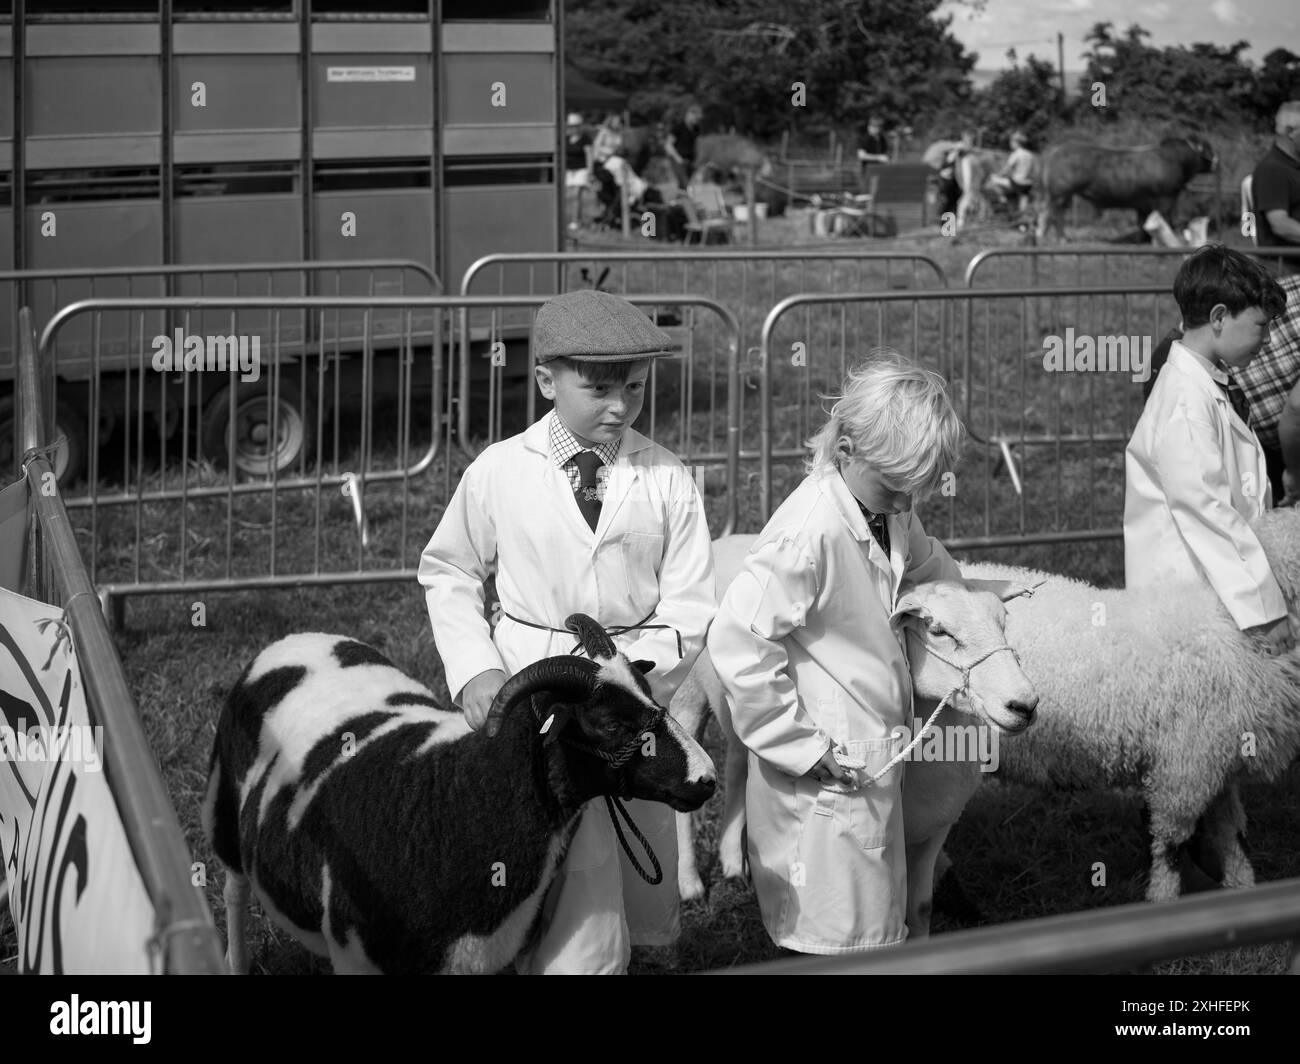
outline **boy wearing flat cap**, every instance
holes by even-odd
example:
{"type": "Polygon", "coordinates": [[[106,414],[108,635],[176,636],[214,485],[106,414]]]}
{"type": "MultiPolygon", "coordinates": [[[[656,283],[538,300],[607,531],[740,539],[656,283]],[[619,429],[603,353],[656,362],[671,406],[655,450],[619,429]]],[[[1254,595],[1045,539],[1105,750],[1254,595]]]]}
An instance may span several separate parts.
{"type": "MultiPolygon", "coordinates": [[[[608,293],[584,290],[555,297],[536,316],[533,339],[538,387],[555,407],[525,432],[487,448],[467,469],[421,559],[419,574],[448,687],[473,727],[481,727],[495,695],[510,674],[541,658],[573,652],[575,639],[562,625],[572,613],[587,613],[608,629],[628,628],[613,640],[628,658],[654,661],[649,680],[655,700],[665,707],[699,654],[715,605],[710,539],[701,498],[686,468],[673,454],[631,428],[642,407],[651,358],[670,356],[670,339],[633,305],[608,293]],[[484,618],[484,582],[494,557],[501,616],[494,632],[484,618]]],[[[632,945],[668,945],[680,930],[675,868],[677,852],[673,812],[665,805],[632,800],[627,806],[668,873],[657,887],[649,887],[625,860],[603,801],[587,805],[559,874],[542,907],[540,932],[515,964],[522,973],[620,973],[626,971],[632,945]]]]}

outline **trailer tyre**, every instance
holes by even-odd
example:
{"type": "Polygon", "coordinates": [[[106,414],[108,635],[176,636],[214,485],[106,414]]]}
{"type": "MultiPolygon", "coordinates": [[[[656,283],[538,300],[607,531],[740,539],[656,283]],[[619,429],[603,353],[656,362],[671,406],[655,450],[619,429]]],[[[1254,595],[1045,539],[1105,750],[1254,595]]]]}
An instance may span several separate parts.
{"type": "MultiPolygon", "coordinates": [[[[270,402],[271,382],[269,378],[237,385],[233,430],[234,467],[242,476],[269,478],[274,472],[283,476],[315,453],[316,412],[311,397],[286,376],[281,377],[278,400],[270,402]]],[[[205,407],[200,435],[201,452],[221,469],[227,467],[231,453],[231,388],[224,385],[205,407]]]]}
{"type": "MultiPolygon", "coordinates": [[[[56,424],[53,438],[65,437],[66,441],[53,453],[53,466],[57,480],[67,487],[84,475],[86,456],[86,416],[67,401],[59,400],[56,407],[56,424]]],[[[0,470],[5,476],[16,475],[18,471],[15,439],[16,403],[14,395],[0,397],[0,470]]]]}

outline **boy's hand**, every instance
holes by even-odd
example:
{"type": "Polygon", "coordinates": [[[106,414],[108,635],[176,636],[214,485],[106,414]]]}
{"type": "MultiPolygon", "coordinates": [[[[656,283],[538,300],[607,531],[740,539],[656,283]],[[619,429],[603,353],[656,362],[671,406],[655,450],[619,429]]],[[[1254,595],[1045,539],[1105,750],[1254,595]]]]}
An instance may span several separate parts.
{"type": "Polygon", "coordinates": [[[1246,629],[1246,631],[1263,651],[1271,656],[1290,652],[1296,647],[1295,639],[1290,629],[1289,618],[1285,616],[1276,621],[1246,629]]]}
{"type": "Polygon", "coordinates": [[[817,763],[804,773],[805,777],[811,778],[824,787],[838,783],[848,788],[854,788],[857,784],[855,773],[850,769],[840,764],[836,757],[833,749],[828,749],[822,756],[817,763]]]}
{"type": "Polygon", "coordinates": [[[472,678],[462,690],[461,701],[465,717],[471,728],[476,731],[482,728],[495,697],[507,678],[502,670],[487,670],[472,678]]]}

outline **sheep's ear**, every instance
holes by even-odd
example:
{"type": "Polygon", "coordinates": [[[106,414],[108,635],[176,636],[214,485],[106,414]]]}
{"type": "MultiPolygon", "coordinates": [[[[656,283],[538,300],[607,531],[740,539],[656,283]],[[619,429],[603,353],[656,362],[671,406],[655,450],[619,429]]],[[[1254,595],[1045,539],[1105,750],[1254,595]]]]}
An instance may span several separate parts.
{"type": "Polygon", "coordinates": [[[551,714],[542,722],[543,746],[546,747],[552,745],[564,730],[572,716],[572,706],[567,703],[554,703],[551,708],[551,714]]]}
{"type": "Polygon", "coordinates": [[[1009,580],[969,579],[964,581],[970,590],[991,592],[1004,602],[1021,596],[1030,597],[1042,581],[1037,584],[1031,585],[1009,580]]]}
{"type": "Polygon", "coordinates": [[[891,617],[891,623],[895,623],[905,616],[909,615],[916,616],[928,624],[933,618],[932,612],[924,603],[919,595],[912,590],[900,596],[891,617]]]}
{"type": "Polygon", "coordinates": [[[648,675],[655,667],[655,662],[643,659],[639,659],[630,663],[643,675],[648,675]]]}

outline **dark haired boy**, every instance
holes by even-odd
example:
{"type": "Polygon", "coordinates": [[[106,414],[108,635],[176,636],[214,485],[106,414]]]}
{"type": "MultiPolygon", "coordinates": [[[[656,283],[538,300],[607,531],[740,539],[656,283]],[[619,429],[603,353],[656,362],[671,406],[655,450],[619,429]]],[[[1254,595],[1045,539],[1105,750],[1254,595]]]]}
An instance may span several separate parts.
{"type": "MultiPolygon", "coordinates": [[[[627,657],[655,662],[648,679],[655,699],[665,707],[698,655],[715,608],[711,544],[700,495],[682,462],[631,427],[642,407],[650,359],[670,355],[670,339],[630,303],[607,293],[585,290],[550,299],[537,313],[533,337],[538,386],[555,408],[522,433],[489,447],[467,468],[420,560],[419,574],[448,687],[473,727],[479,728],[506,677],[538,659],[574,652],[575,638],[562,627],[568,614],[585,612],[608,629],[627,629],[613,638],[627,657]],[[493,631],[484,617],[484,581],[494,560],[501,617],[493,631]]],[[[624,863],[604,803],[590,803],[583,812],[554,885],[543,904],[538,934],[516,963],[521,972],[593,974],[625,972],[633,945],[668,945],[678,936],[680,921],[675,874],[650,888],[624,863]]],[[[669,873],[676,867],[675,817],[667,806],[631,800],[627,806],[669,873]]],[[[495,889],[483,871],[484,889],[495,889]]]]}
{"type": "Polygon", "coordinates": [[[1250,426],[1250,410],[1233,373],[1249,365],[1268,336],[1269,322],[1284,310],[1285,294],[1267,270],[1248,256],[1218,244],[1195,251],[1182,265],[1173,286],[1184,323],[1183,339],[1172,342],[1168,361],[1156,381],[1127,449],[1124,529],[1126,586],[1159,588],[1171,583],[1202,580],[1212,587],[1240,629],[1250,632],[1268,652],[1282,652],[1295,646],[1282,593],[1250,523],[1273,504],[1263,449],[1250,426]]]}

